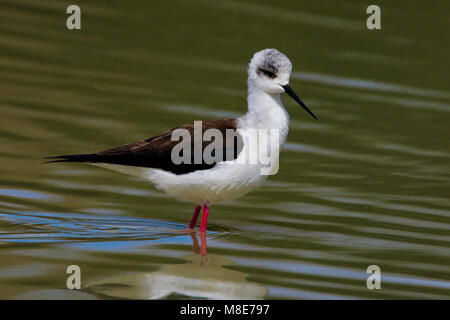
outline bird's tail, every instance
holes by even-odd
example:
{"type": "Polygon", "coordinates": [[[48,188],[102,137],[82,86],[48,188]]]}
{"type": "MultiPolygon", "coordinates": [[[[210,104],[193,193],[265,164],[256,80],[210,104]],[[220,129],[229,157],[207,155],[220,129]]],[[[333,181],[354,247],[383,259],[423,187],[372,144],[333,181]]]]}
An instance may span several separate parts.
{"type": "Polygon", "coordinates": [[[43,158],[49,161],[45,161],[42,163],[46,163],[67,162],[99,162],[97,161],[96,161],[98,156],[95,154],[76,154],[72,155],[63,155],[43,158]]]}

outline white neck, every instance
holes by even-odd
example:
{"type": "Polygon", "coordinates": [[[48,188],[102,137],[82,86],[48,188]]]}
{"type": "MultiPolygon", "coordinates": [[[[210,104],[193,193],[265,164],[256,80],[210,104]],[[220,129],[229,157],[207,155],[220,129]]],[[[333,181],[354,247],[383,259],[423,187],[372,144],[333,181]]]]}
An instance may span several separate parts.
{"type": "Polygon", "coordinates": [[[239,121],[243,127],[247,128],[262,129],[276,129],[280,130],[280,134],[281,144],[285,141],[288,133],[289,125],[289,116],[282,103],[279,93],[273,94],[269,94],[255,87],[249,87],[248,94],[248,110],[246,114],[239,118],[239,121]]]}

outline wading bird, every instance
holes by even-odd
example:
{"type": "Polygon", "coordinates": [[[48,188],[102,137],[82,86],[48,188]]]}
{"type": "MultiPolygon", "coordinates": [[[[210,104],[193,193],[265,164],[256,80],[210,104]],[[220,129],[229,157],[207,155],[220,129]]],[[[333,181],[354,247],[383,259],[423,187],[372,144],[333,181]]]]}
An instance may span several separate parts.
{"type": "MultiPolygon", "coordinates": [[[[258,147],[268,143],[257,139],[242,139],[250,131],[265,129],[276,130],[278,134],[274,149],[278,151],[287,138],[289,126],[289,116],[282,103],[280,93],[286,93],[305,109],[312,117],[317,118],[300,99],[289,85],[289,80],[292,68],[290,60],[282,53],[275,49],[265,49],[254,54],[248,66],[248,112],[241,117],[202,121],[200,137],[195,136],[195,127],[193,123],[169,130],[153,137],[95,153],[57,156],[46,158],[54,162],[86,162],[143,178],[149,180],[158,188],[177,198],[193,202],[196,207],[188,228],[194,230],[202,205],[203,209],[200,232],[206,232],[208,213],[211,203],[233,200],[259,187],[266,180],[267,175],[261,174],[262,165],[245,160],[255,150],[249,147],[253,143],[258,147]],[[179,142],[173,139],[173,135],[179,128],[193,135],[191,148],[183,149],[183,155],[192,160],[197,152],[201,153],[214,141],[204,139],[203,133],[211,128],[223,134],[221,151],[228,156],[212,163],[204,161],[187,161],[180,163],[174,161],[174,150],[179,142]],[[230,139],[226,135],[227,130],[237,133],[230,139]]],[[[271,155],[273,161],[278,161],[278,152],[271,155]]]]}

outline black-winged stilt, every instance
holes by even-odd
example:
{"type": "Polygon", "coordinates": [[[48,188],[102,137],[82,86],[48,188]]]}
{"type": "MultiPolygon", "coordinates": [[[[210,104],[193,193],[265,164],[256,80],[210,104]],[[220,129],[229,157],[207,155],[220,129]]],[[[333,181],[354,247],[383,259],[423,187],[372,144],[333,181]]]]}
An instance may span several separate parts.
{"type": "Polygon", "coordinates": [[[267,151],[268,140],[248,133],[257,130],[271,130],[270,137],[276,131],[276,142],[271,145],[270,166],[278,160],[278,152],[286,139],[289,127],[289,117],[280,99],[280,93],[286,93],[302,106],[311,116],[316,117],[300,99],[289,85],[289,80],[292,67],[290,60],[282,53],[275,49],[265,49],[254,54],[248,66],[248,111],[242,117],[203,121],[199,127],[192,123],[175,128],[153,137],[95,153],[57,156],[46,158],[54,162],[87,162],[150,180],[158,188],[177,198],[190,201],[197,205],[188,228],[194,230],[202,205],[203,209],[200,232],[206,232],[208,214],[211,203],[233,200],[259,187],[267,179],[267,174],[262,174],[263,165],[257,161],[250,161],[251,156],[264,144],[267,151]],[[183,130],[194,137],[181,152],[174,152],[175,148],[179,148],[179,139],[174,139],[174,133],[183,130]],[[213,142],[220,143],[219,148],[211,148],[213,157],[221,153],[220,161],[206,161],[202,156],[213,142]],[[174,161],[174,155],[184,157],[189,161],[174,161]],[[216,133],[205,139],[205,134],[210,128],[216,133]],[[200,154],[200,161],[196,161],[196,152],[200,154]],[[217,134],[222,134],[223,139],[218,139],[217,134]],[[200,136],[195,135],[198,128],[200,136]],[[253,144],[257,149],[249,147],[253,144]],[[233,135],[227,136],[230,131],[233,135]]]}

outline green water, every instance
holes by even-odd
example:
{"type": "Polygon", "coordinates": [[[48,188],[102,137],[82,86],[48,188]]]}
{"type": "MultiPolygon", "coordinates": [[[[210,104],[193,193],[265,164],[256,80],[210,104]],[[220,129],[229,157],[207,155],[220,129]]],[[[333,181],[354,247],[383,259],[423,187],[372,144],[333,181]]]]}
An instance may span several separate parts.
{"type": "Polygon", "coordinates": [[[65,27],[67,1],[2,0],[0,8],[0,298],[221,298],[332,299],[450,298],[450,103],[449,78],[450,54],[448,1],[380,1],[382,30],[367,31],[365,10],[370,3],[365,1],[209,1],[76,1],[82,12],[82,30],[70,31],[65,27]],[[246,65],[254,52],[272,46],[285,53],[294,64],[291,84],[320,120],[315,121],[290,99],[283,98],[291,117],[290,135],[280,158],[280,171],[261,188],[236,201],[211,207],[207,240],[208,255],[202,258],[192,245],[202,240],[183,232],[194,208],[158,192],[148,182],[84,164],[40,165],[41,159],[50,155],[92,152],[148,137],[189,121],[244,114],[246,110],[246,65]],[[66,290],[66,267],[75,264],[81,267],[83,290],[66,290]],[[366,288],[368,265],[379,265],[382,274],[380,291],[366,288]]]}

